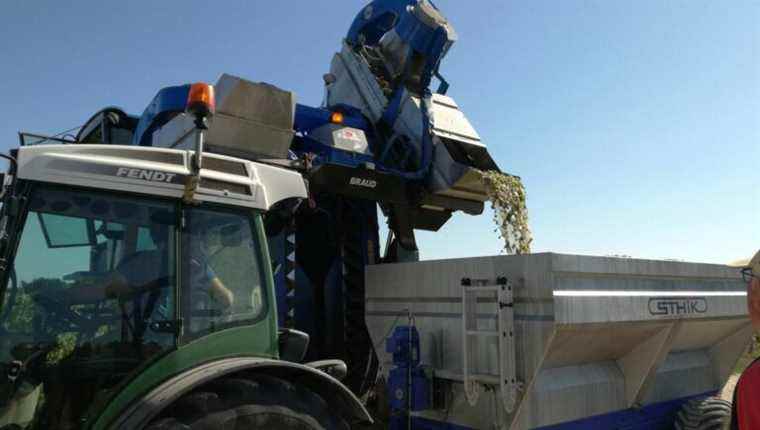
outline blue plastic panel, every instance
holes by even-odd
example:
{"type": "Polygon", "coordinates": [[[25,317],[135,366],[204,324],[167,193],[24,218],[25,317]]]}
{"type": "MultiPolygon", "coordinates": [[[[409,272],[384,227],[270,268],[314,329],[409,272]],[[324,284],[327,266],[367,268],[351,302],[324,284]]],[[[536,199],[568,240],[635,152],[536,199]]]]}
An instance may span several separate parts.
{"type": "Polygon", "coordinates": [[[134,145],[150,146],[152,132],[157,128],[161,126],[171,119],[171,115],[185,110],[188,96],[191,84],[178,86],[166,87],[160,90],[145,110],[141,116],[134,134],[133,141],[134,145]]]}

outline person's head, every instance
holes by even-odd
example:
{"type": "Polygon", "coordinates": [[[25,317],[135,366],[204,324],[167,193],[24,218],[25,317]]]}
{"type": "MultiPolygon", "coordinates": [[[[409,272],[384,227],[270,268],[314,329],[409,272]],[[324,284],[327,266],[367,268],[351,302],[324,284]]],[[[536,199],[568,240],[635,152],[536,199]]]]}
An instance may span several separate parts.
{"type": "Polygon", "coordinates": [[[151,239],[155,245],[159,249],[163,249],[168,244],[169,238],[169,233],[170,229],[167,225],[159,224],[153,223],[155,224],[151,224],[149,228],[151,239]]]}
{"type": "Polygon", "coordinates": [[[760,333],[760,249],[751,259],[737,265],[741,268],[744,281],[747,282],[747,299],[749,315],[756,332],[760,333]]]}
{"type": "Polygon", "coordinates": [[[151,239],[158,249],[163,249],[169,244],[169,237],[172,230],[172,226],[175,219],[175,215],[169,211],[163,210],[156,210],[151,214],[150,219],[149,230],[151,239]]]}

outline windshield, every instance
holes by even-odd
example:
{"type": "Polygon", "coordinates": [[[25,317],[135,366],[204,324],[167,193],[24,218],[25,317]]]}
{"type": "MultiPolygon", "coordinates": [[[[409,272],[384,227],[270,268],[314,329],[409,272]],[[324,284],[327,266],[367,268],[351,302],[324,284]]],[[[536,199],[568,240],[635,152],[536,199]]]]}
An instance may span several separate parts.
{"type": "Polygon", "coordinates": [[[175,317],[174,294],[177,211],[175,203],[143,198],[49,188],[37,188],[30,197],[28,212],[0,312],[0,427],[47,429],[79,428],[79,419],[92,404],[105,399],[113,388],[140,365],[175,345],[174,322],[175,317]]]}

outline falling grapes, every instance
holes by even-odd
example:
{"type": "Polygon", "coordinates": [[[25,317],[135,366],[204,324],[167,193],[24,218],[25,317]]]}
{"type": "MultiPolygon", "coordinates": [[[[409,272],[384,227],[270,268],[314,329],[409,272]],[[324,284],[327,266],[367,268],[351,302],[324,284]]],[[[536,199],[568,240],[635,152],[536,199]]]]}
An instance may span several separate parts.
{"type": "Polygon", "coordinates": [[[530,246],[532,239],[528,221],[525,190],[520,178],[495,171],[482,171],[480,176],[494,211],[494,221],[501,236],[505,240],[504,251],[508,254],[525,254],[530,252],[530,246]]]}

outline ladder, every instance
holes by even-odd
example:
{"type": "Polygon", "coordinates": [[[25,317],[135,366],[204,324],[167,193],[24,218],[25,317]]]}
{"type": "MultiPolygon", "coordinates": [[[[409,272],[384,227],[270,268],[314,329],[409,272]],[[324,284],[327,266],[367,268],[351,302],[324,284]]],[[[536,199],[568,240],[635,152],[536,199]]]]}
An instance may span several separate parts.
{"type": "Polygon", "coordinates": [[[513,413],[517,403],[518,391],[521,385],[516,378],[514,323],[514,307],[512,283],[505,277],[499,277],[494,284],[491,280],[466,278],[462,279],[463,369],[463,379],[465,396],[471,407],[476,405],[479,395],[479,385],[498,387],[502,405],[508,414],[513,413]],[[493,339],[497,339],[498,374],[473,373],[471,367],[475,360],[479,341],[493,339]],[[494,301],[496,315],[486,314],[487,318],[496,316],[496,329],[480,329],[478,325],[478,315],[479,298],[481,302],[494,301]]]}

